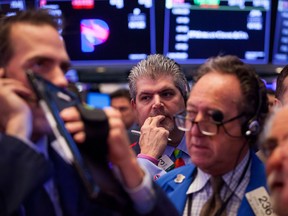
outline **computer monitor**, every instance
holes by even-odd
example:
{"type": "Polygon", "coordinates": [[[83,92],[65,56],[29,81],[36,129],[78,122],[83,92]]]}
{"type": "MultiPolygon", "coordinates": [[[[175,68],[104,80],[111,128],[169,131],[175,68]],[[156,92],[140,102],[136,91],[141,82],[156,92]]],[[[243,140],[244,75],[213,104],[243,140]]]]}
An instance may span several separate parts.
{"type": "Polygon", "coordinates": [[[273,46],[272,63],[276,65],[286,65],[288,61],[288,0],[279,0],[277,9],[276,18],[275,32],[273,46]]]}
{"type": "Polygon", "coordinates": [[[0,3],[0,17],[4,16],[8,16],[15,15],[15,13],[19,11],[27,9],[26,8],[26,1],[24,0],[1,0],[0,3]]]}
{"type": "Polygon", "coordinates": [[[49,9],[52,14],[64,17],[64,28],[62,34],[66,44],[68,53],[72,61],[73,66],[95,66],[128,65],[133,65],[137,62],[143,59],[148,55],[156,52],[155,25],[155,7],[154,0],[68,0],[38,0],[39,7],[49,9]]]}
{"type": "Polygon", "coordinates": [[[97,92],[92,91],[88,91],[86,95],[86,103],[90,106],[94,108],[104,108],[110,106],[111,101],[110,98],[109,94],[97,92]]]}
{"type": "Polygon", "coordinates": [[[212,56],[229,54],[236,55],[246,63],[255,64],[264,64],[268,63],[269,57],[269,42],[270,30],[271,4],[271,0],[253,0],[249,1],[241,0],[166,0],[165,6],[164,29],[164,43],[163,47],[165,55],[176,60],[179,64],[201,64],[208,58],[212,56]]]}

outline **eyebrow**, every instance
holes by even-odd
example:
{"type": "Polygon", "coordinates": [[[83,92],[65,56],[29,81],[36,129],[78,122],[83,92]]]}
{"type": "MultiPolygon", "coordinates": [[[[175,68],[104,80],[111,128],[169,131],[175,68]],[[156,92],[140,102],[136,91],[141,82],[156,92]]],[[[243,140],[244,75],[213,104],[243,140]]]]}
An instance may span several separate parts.
{"type": "MultiPolygon", "coordinates": [[[[174,91],[175,93],[175,89],[168,87],[169,88],[166,87],[157,91],[156,92],[157,93],[161,93],[167,91],[174,91]]],[[[155,91],[148,90],[144,90],[144,91],[139,93],[139,95],[146,94],[155,94],[155,92],[155,91]]]]}

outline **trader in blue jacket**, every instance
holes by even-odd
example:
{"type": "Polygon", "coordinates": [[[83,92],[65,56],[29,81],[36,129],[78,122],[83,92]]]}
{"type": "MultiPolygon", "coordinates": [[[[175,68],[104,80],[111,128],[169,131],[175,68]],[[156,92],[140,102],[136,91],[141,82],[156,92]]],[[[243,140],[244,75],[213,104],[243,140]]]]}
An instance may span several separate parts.
{"type": "Polygon", "coordinates": [[[258,134],[261,130],[268,108],[266,92],[264,83],[260,80],[253,68],[245,64],[236,56],[227,55],[210,58],[198,70],[195,81],[188,100],[186,111],[175,116],[176,125],[182,130],[186,131],[186,143],[193,165],[187,165],[174,170],[160,178],[157,182],[166,192],[175,205],[181,215],[203,216],[208,215],[225,215],[229,216],[236,215],[255,215],[255,212],[265,212],[267,206],[256,203],[264,197],[269,201],[269,196],[266,190],[266,181],[264,165],[255,154],[256,150],[255,145],[258,134]]]}

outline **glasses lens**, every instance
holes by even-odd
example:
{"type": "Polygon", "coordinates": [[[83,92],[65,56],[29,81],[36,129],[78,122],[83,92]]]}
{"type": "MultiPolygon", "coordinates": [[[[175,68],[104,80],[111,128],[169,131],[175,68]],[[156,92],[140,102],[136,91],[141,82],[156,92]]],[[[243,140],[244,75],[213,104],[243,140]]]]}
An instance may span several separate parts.
{"type": "Polygon", "coordinates": [[[205,121],[201,122],[203,121],[199,122],[198,121],[198,126],[200,130],[203,135],[212,136],[216,135],[217,133],[217,125],[214,123],[205,121]]]}
{"type": "Polygon", "coordinates": [[[189,121],[189,120],[184,117],[186,116],[178,115],[175,118],[175,122],[177,127],[178,127],[179,130],[185,131],[189,131],[191,127],[191,121],[189,121]]]}

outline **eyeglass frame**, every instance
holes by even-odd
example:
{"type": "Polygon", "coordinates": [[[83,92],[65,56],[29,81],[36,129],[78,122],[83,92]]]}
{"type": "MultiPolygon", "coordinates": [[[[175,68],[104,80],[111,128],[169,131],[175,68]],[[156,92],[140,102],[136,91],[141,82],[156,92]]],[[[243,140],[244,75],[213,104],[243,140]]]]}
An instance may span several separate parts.
{"type": "Polygon", "coordinates": [[[174,120],[176,125],[179,130],[184,131],[186,132],[191,130],[194,124],[196,124],[198,128],[198,129],[201,133],[203,135],[209,136],[213,136],[217,135],[219,131],[219,127],[223,126],[225,133],[229,135],[229,136],[236,137],[229,134],[224,125],[227,123],[231,122],[244,116],[244,113],[240,113],[240,114],[225,121],[218,122],[216,121],[212,122],[206,121],[199,121],[197,122],[192,119],[182,115],[180,114],[186,112],[187,113],[186,111],[182,111],[181,113],[174,115],[174,120]],[[200,128],[199,123],[201,122],[208,122],[212,124],[216,125],[216,132],[212,134],[212,132],[202,131],[200,128]],[[183,127],[179,128],[179,126],[177,124],[176,118],[180,118],[183,119],[188,120],[192,123],[190,128],[185,130],[183,130],[183,127]]]}

